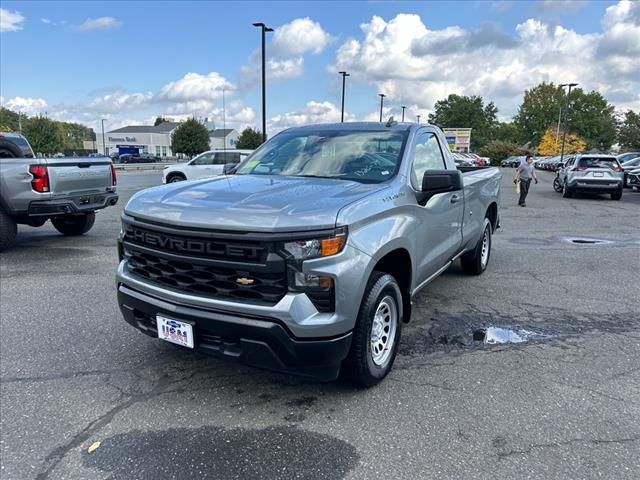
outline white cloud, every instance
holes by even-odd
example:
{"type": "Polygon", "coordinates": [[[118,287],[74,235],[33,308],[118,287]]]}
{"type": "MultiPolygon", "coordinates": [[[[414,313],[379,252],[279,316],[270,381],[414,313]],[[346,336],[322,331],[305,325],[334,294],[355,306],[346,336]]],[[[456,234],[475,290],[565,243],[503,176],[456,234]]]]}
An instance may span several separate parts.
{"type": "Polygon", "coordinates": [[[6,100],[0,97],[0,103],[3,107],[16,112],[21,112],[27,115],[32,116],[40,114],[44,114],[47,108],[47,103],[43,98],[18,97],[20,96],[6,100]]]}
{"type": "Polygon", "coordinates": [[[186,74],[183,78],[165,85],[158,94],[159,98],[171,101],[190,101],[203,99],[207,99],[211,100],[221,98],[223,87],[228,92],[236,88],[217,72],[212,72],[206,75],[191,72],[186,74]]]}
{"type": "MultiPolygon", "coordinates": [[[[267,130],[271,133],[293,126],[320,123],[330,123],[339,122],[341,117],[341,108],[328,101],[319,102],[317,101],[309,101],[301,111],[293,112],[289,112],[279,115],[274,116],[270,119],[267,130]]],[[[345,121],[351,121],[355,119],[355,115],[345,112],[345,121]]]]}
{"type": "Polygon", "coordinates": [[[7,32],[18,31],[23,29],[23,25],[25,21],[25,17],[21,13],[17,11],[13,11],[2,8],[0,8],[0,32],[7,32]]]}
{"type": "Polygon", "coordinates": [[[502,118],[513,115],[522,98],[523,91],[543,81],[559,83],[575,81],[585,90],[598,90],[606,97],[608,92],[616,91],[616,107],[639,109],[638,93],[640,89],[640,2],[623,1],[608,8],[602,23],[602,32],[581,34],[569,29],[530,19],[517,25],[515,35],[507,35],[494,26],[486,25],[474,30],[453,26],[431,31],[418,15],[400,14],[388,21],[377,16],[361,25],[362,35],[345,40],[337,50],[335,62],[330,71],[346,70],[351,74],[350,81],[371,84],[379,93],[386,93],[389,105],[414,104],[424,114],[429,113],[436,101],[445,98],[450,94],[481,95],[488,101],[494,100],[502,118]]]}
{"type": "Polygon", "coordinates": [[[52,23],[52,21],[50,19],[46,18],[41,18],[41,22],[48,25],[52,23]]]}
{"type": "Polygon", "coordinates": [[[104,94],[96,98],[87,104],[87,108],[93,110],[104,113],[115,113],[123,111],[133,111],[145,106],[152,100],[153,96],[152,92],[142,93],[135,93],[131,94],[121,91],[104,94]]]}
{"type": "Polygon", "coordinates": [[[315,22],[308,17],[296,19],[275,29],[271,46],[275,54],[284,56],[287,55],[298,56],[308,52],[317,53],[322,52],[331,41],[332,37],[325,31],[318,22],[315,22]]]}
{"type": "Polygon", "coordinates": [[[586,0],[539,0],[537,3],[537,9],[542,12],[547,13],[555,13],[576,12],[586,6],[586,0]]]}
{"type": "Polygon", "coordinates": [[[123,25],[121,21],[113,17],[106,16],[93,19],[89,18],[81,24],[74,27],[75,30],[83,32],[98,30],[103,30],[117,28],[123,25]]]}

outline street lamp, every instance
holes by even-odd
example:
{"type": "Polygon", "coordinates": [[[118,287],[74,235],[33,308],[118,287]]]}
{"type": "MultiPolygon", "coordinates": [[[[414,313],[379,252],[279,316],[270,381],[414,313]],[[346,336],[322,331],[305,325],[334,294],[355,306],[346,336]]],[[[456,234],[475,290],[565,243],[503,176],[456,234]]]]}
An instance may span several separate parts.
{"type": "Polygon", "coordinates": [[[105,119],[101,119],[102,128],[102,132],[103,150],[103,155],[106,156],[106,149],[105,138],[105,134],[104,123],[105,119]]]}
{"type": "Polygon", "coordinates": [[[273,28],[267,27],[263,22],[253,23],[253,26],[261,28],[261,37],[262,59],[262,122],[263,142],[267,141],[266,140],[266,66],[265,68],[266,60],[266,32],[273,32],[273,28]]]}
{"type": "Polygon", "coordinates": [[[567,127],[568,112],[569,104],[569,100],[571,92],[572,87],[579,85],[576,83],[570,83],[568,84],[561,84],[560,87],[562,88],[568,86],[568,90],[565,107],[564,117],[563,134],[561,148],[561,154],[560,163],[563,163],[564,150],[567,127]]]}
{"type": "Polygon", "coordinates": [[[417,122],[418,124],[420,123],[420,119],[421,115],[419,114],[415,116],[417,117],[417,122]]]}
{"type": "Polygon", "coordinates": [[[406,106],[401,106],[402,110],[402,122],[404,122],[405,118],[405,112],[406,106]]]}
{"type": "Polygon", "coordinates": [[[381,93],[382,94],[378,94],[380,97],[380,122],[382,122],[383,108],[383,102],[386,95],[381,93]]]}
{"type": "Polygon", "coordinates": [[[341,122],[344,122],[344,113],[345,93],[345,85],[346,77],[351,75],[344,71],[337,72],[342,75],[342,97],[341,118],[341,122]]]}

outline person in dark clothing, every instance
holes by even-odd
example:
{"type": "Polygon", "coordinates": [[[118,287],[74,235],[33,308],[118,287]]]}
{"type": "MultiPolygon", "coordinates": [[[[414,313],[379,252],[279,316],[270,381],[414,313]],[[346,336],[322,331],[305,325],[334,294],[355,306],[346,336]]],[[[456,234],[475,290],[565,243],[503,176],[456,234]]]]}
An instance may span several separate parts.
{"type": "Polygon", "coordinates": [[[516,176],[513,183],[517,184],[520,181],[520,195],[518,205],[525,208],[526,204],[525,201],[528,194],[532,178],[537,185],[538,181],[533,164],[533,158],[531,155],[527,155],[526,159],[520,165],[516,171],[516,176]]]}

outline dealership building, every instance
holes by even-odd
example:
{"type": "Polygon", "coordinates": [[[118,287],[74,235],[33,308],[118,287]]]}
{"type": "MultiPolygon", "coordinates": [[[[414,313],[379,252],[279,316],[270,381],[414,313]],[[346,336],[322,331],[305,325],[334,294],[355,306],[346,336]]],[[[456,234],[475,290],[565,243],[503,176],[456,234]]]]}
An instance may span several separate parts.
{"type": "MultiPolygon", "coordinates": [[[[175,156],[171,149],[171,136],[180,123],[176,122],[164,122],[156,126],[142,125],[127,126],[104,133],[104,143],[102,132],[96,134],[97,152],[104,153],[109,156],[113,154],[136,154],[147,153],[161,157],[171,157],[175,156]]],[[[205,125],[209,128],[210,148],[234,148],[239,135],[235,129],[215,129],[212,123],[205,125]]]]}

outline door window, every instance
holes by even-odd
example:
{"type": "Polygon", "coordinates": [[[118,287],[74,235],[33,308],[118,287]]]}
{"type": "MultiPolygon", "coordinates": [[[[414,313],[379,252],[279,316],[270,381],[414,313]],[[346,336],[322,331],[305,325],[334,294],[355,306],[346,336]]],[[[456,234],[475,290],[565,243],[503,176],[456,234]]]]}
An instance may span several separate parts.
{"type": "Polygon", "coordinates": [[[219,165],[224,165],[230,163],[239,163],[240,159],[240,152],[216,152],[215,157],[214,164],[219,165]]]}
{"type": "Polygon", "coordinates": [[[204,153],[192,161],[192,165],[196,165],[200,166],[205,165],[210,165],[214,164],[214,153],[204,153]]]}
{"type": "Polygon", "coordinates": [[[432,133],[424,133],[419,135],[415,147],[413,168],[411,178],[412,185],[415,189],[420,190],[424,173],[428,170],[436,169],[439,170],[446,169],[446,165],[443,154],[436,136],[432,133]]]}

